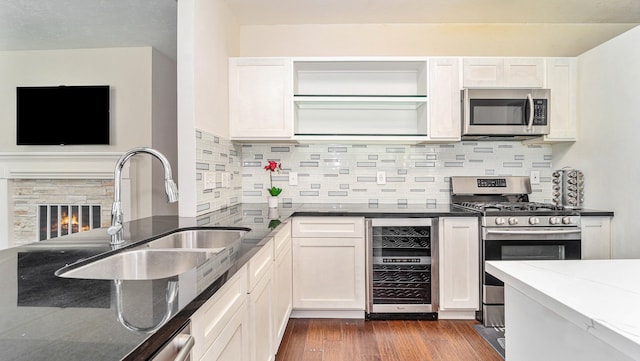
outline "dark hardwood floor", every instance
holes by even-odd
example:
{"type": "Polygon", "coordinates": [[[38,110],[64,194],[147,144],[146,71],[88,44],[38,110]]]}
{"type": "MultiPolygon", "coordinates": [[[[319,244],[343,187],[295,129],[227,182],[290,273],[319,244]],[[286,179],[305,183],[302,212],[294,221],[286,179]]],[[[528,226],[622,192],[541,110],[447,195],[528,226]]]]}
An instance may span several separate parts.
{"type": "Polygon", "coordinates": [[[316,319],[290,319],[276,357],[276,361],[434,361],[438,360],[455,361],[503,361],[502,357],[472,328],[476,321],[458,320],[418,321],[386,320],[316,319]]]}

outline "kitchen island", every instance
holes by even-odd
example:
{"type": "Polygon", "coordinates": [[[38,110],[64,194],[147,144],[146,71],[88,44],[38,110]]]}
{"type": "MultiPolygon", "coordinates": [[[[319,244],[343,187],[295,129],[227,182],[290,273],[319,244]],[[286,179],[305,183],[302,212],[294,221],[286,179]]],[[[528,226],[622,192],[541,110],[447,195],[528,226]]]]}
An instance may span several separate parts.
{"type": "Polygon", "coordinates": [[[577,260],[569,261],[486,261],[486,271],[505,282],[505,312],[506,360],[511,361],[536,360],[578,360],[582,361],[621,360],[640,360],[640,260],[577,260]]]}
{"type": "Polygon", "coordinates": [[[156,216],[124,223],[125,243],[112,250],[109,237],[103,228],[2,250],[0,256],[0,361],[72,360],[87,361],[146,360],[189,320],[191,316],[267,242],[280,223],[293,216],[320,216],[411,217],[470,217],[475,213],[445,206],[430,208],[415,205],[339,204],[282,204],[278,209],[269,209],[266,204],[238,204],[194,218],[167,216],[156,216]],[[120,251],[179,230],[213,227],[251,229],[243,238],[240,245],[234,245],[233,260],[225,269],[200,272],[207,277],[193,277],[200,274],[194,269],[187,274],[161,279],[123,281],[121,290],[110,280],[67,279],[54,276],[55,271],[71,263],[120,251]],[[171,282],[178,282],[177,299],[166,322],[159,323],[167,311],[166,296],[171,282]],[[123,319],[139,328],[148,328],[150,332],[142,332],[130,329],[119,321],[118,312],[122,314],[123,319]],[[119,297],[122,302],[121,310],[117,309],[119,297]]]}

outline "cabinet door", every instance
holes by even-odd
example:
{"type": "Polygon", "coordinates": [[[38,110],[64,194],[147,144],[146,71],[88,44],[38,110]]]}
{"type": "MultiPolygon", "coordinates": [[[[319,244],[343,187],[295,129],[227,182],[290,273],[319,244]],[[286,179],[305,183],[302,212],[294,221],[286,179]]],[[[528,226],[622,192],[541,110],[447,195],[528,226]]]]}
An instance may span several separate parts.
{"type": "Polygon", "coordinates": [[[200,358],[194,358],[195,360],[206,361],[250,361],[249,333],[248,331],[249,325],[249,314],[246,309],[246,303],[242,303],[243,307],[235,312],[226,325],[217,336],[204,355],[200,358]]]}
{"type": "Polygon", "coordinates": [[[573,58],[554,58],[547,60],[547,87],[551,89],[550,118],[550,134],[544,137],[546,141],[575,141],[577,138],[577,114],[576,110],[577,98],[577,59],[573,58]]]}
{"type": "Polygon", "coordinates": [[[583,216],[581,219],[582,243],[582,259],[610,259],[612,254],[611,249],[611,221],[610,217],[601,217],[583,216]]]}
{"type": "Polygon", "coordinates": [[[479,227],[477,218],[455,218],[441,218],[439,223],[440,227],[439,247],[440,303],[440,310],[478,310],[480,289],[479,280],[480,267],[479,262],[479,227]]]}
{"type": "Polygon", "coordinates": [[[230,58],[229,63],[229,126],[231,139],[281,139],[291,138],[293,134],[293,98],[292,63],[291,59],[275,58],[230,58]]]}
{"type": "Polygon", "coordinates": [[[288,222],[283,229],[274,237],[276,248],[276,252],[274,267],[274,303],[273,307],[274,321],[274,329],[273,333],[274,337],[274,354],[276,353],[285,331],[292,308],[292,244],[290,228],[290,224],[288,222]]]}
{"type": "Polygon", "coordinates": [[[460,140],[461,135],[460,76],[460,63],[458,59],[434,58],[429,61],[429,76],[430,80],[429,101],[430,110],[429,115],[429,134],[430,139],[452,140],[460,140]]]}
{"type": "MultiPolygon", "coordinates": [[[[230,279],[202,306],[195,312],[191,318],[192,326],[192,333],[196,341],[193,350],[193,356],[194,360],[200,360],[203,356],[212,346],[224,331],[232,318],[241,317],[235,321],[242,320],[242,316],[235,315],[239,313],[249,314],[246,308],[247,288],[247,267],[245,266],[230,279]]],[[[242,337],[243,346],[247,347],[246,343],[247,337],[242,337]]],[[[246,322],[243,327],[249,327],[246,322]]],[[[214,358],[205,358],[209,360],[214,358]]],[[[247,332],[248,329],[242,332],[247,332]]]]}
{"type": "Polygon", "coordinates": [[[501,87],[540,88],[544,86],[544,58],[465,58],[463,61],[463,87],[501,87]]]}
{"type": "Polygon", "coordinates": [[[463,61],[463,87],[492,87],[501,86],[505,83],[504,76],[504,60],[501,58],[465,58],[463,61]]]}
{"type": "Polygon", "coordinates": [[[251,361],[272,361],[275,357],[273,342],[273,267],[271,266],[264,271],[260,279],[253,290],[251,290],[248,296],[249,308],[250,335],[251,345],[251,361]]]}
{"type": "Polygon", "coordinates": [[[365,310],[365,254],[363,237],[341,238],[297,238],[293,237],[293,309],[320,310],[365,310]]]}
{"type": "Polygon", "coordinates": [[[544,87],[545,73],[545,64],[543,58],[505,58],[504,65],[504,76],[505,86],[510,87],[525,87],[540,88],[544,87]]]}

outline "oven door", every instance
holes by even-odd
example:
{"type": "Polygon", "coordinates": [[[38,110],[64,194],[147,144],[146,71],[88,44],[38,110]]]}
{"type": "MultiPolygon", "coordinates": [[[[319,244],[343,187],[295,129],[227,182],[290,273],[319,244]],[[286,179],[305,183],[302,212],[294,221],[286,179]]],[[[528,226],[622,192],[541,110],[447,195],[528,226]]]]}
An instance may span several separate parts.
{"type": "MultiPolygon", "coordinates": [[[[483,260],[552,260],[581,259],[581,231],[578,227],[495,228],[483,227],[483,260]]],[[[482,262],[483,287],[482,292],[482,317],[484,326],[504,326],[504,283],[495,277],[484,271],[484,262],[482,262]]]]}

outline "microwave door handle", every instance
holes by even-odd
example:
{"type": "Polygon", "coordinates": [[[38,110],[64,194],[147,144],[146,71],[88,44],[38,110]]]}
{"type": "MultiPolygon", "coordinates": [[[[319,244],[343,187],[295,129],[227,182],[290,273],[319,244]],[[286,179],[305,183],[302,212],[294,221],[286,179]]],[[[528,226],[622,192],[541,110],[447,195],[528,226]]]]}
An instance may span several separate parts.
{"type": "Polygon", "coordinates": [[[533,98],[530,92],[528,95],[527,93],[527,97],[529,108],[529,116],[528,123],[526,129],[528,131],[532,131],[533,127],[534,113],[534,107],[533,98]]]}

